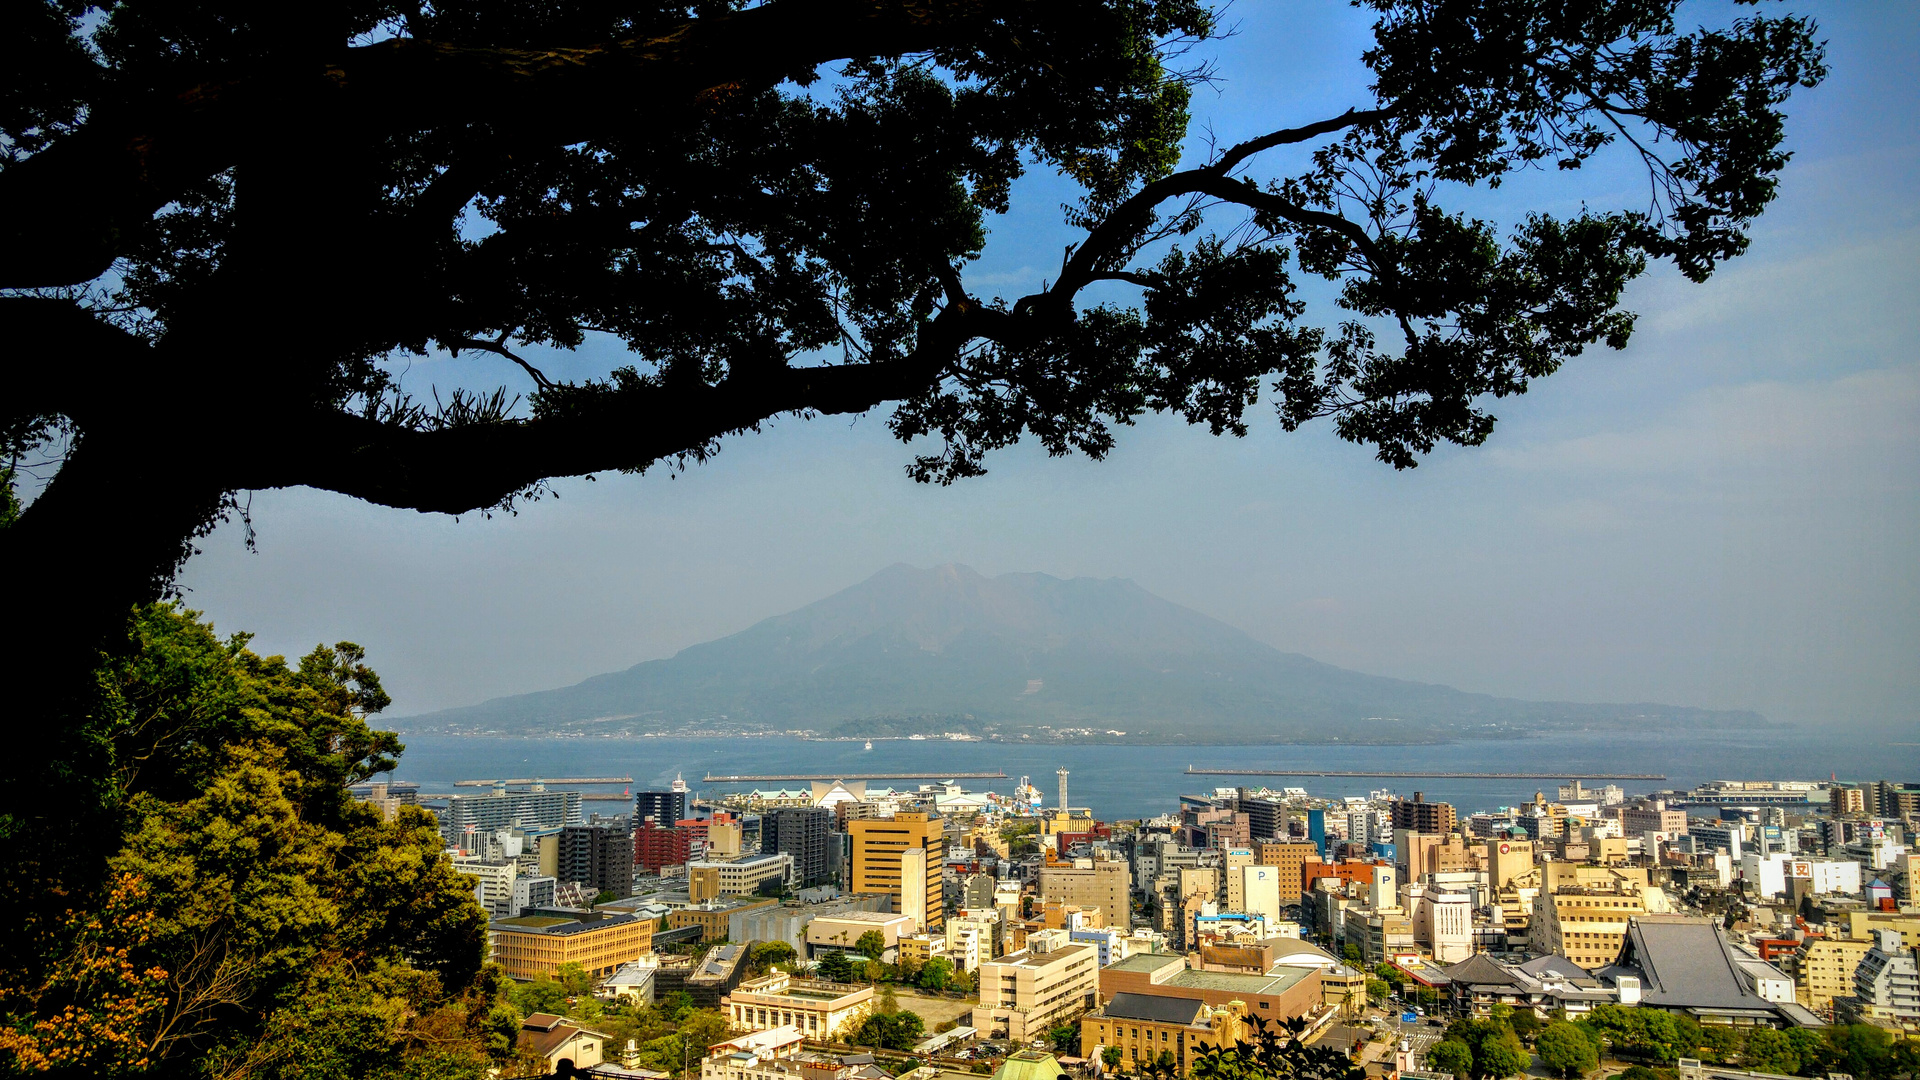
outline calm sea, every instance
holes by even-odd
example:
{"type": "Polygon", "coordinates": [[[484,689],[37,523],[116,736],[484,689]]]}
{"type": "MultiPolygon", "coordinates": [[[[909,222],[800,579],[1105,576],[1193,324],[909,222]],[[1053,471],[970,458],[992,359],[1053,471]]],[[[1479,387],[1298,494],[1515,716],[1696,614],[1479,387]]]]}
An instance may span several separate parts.
{"type": "MultiPolygon", "coordinates": [[[[1621,783],[1630,793],[1688,787],[1713,779],[1819,779],[1920,781],[1920,746],[1889,744],[1885,736],[1829,731],[1703,731],[1678,734],[1584,733],[1427,746],[1145,746],[875,741],[870,752],[861,743],[774,738],[484,738],[418,735],[404,738],[408,748],[392,778],[419,783],[426,793],[449,793],[458,779],[632,776],[635,788],[659,788],[681,775],[696,792],[720,793],[749,785],[707,785],[701,777],[710,774],[832,774],[855,780],[865,773],[1004,771],[1009,779],[961,781],[970,790],[1007,792],[1025,775],[1053,801],[1058,767],[1070,769],[1070,799],[1109,820],[1145,817],[1177,809],[1177,795],[1240,783],[1303,787],[1316,796],[1362,795],[1383,788],[1451,803],[1464,813],[1518,804],[1542,789],[1553,798],[1555,782],[1525,780],[1245,779],[1182,775],[1186,766],[1231,768],[1438,771],[1665,773],[1667,781],[1621,783]]],[[[612,814],[621,804],[608,801],[586,808],[612,814]]]]}

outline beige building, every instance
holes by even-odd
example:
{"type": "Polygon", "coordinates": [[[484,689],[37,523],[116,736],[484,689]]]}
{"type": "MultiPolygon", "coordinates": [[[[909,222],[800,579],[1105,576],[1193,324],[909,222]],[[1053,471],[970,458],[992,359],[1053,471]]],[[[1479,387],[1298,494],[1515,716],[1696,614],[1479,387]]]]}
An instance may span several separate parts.
{"type": "Polygon", "coordinates": [[[935,935],[924,933],[918,933],[898,939],[898,962],[910,961],[924,966],[926,962],[936,956],[945,956],[947,952],[947,938],[943,935],[935,935]]]}
{"type": "Polygon", "coordinates": [[[902,938],[913,935],[918,929],[911,917],[904,914],[858,911],[849,911],[833,915],[819,916],[808,922],[805,932],[805,940],[811,953],[818,955],[827,950],[852,951],[865,932],[880,931],[886,950],[896,949],[902,938]]]}
{"type": "Polygon", "coordinates": [[[673,930],[689,926],[700,926],[702,941],[725,941],[731,933],[731,918],[735,914],[775,905],[780,901],[772,898],[754,899],[716,899],[670,911],[667,916],[668,927],[673,930]]]}
{"type": "Polygon", "coordinates": [[[1824,938],[1812,938],[1802,943],[1792,956],[1789,973],[1794,977],[1796,1001],[1823,1016],[1832,1006],[1834,998],[1853,994],[1855,973],[1861,961],[1872,948],[1872,941],[1824,938]]]}
{"type": "Polygon", "coordinates": [[[744,982],[720,1000],[720,1010],[735,1030],[760,1031],[791,1025],[807,1039],[831,1042],[858,1027],[872,1011],[873,987],[821,982],[796,982],[784,971],[744,982]]]}
{"type": "Polygon", "coordinates": [[[1369,965],[1390,962],[1396,956],[1418,953],[1413,921],[1410,914],[1394,905],[1377,910],[1358,906],[1347,908],[1344,914],[1344,941],[1359,946],[1364,962],[1369,965]]]}
{"type": "Polygon", "coordinates": [[[1079,1056],[1091,1060],[1100,1048],[1110,1046],[1121,1049],[1123,1071],[1140,1074],[1164,1052],[1173,1056],[1177,1076],[1189,1076],[1195,1059],[1204,1047],[1227,1048],[1250,1036],[1246,1003],[1237,1000],[1215,1007],[1198,998],[1150,996],[1120,992],[1098,1010],[1081,1019],[1079,1056]]]}
{"type": "Polygon", "coordinates": [[[1098,908],[1106,925],[1126,931],[1129,927],[1131,877],[1128,863],[1122,860],[1082,859],[1072,866],[1042,867],[1038,873],[1039,896],[1042,902],[1078,906],[1083,909],[1098,908]]]}
{"type": "Polygon", "coordinates": [[[956,918],[948,921],[945,928],[947,945],[945,954],[960,970],[975,971],[982,962],[993,959],[999,950],[996,946],[1002,933],[999,913],[996,909],[974,910],[963,909],[956,918]]]}
{"type": "MultiPolygon", "coordinates": [[[[1543,886],[1534,900],[1529,940],[1532,951],[1564,956],[1590,971],[1612,964],[1619,955],[1630,918],[1648,913],[1643,897],[1644,875],[1641,871],[1641,881],[1591,879],[1591,883],[1572,883],[1581,878],[1561,873],[1558,883],[1546,879],[1556,876],[1543,872],[1543,886]]],[[[1564,864],[1543,863],[1543,871],[1564,864]]]]}
{"type": "Polygon", "coordinates": [[[912,866],[918,880],[913,895],[923,898],[924,920],[916,919],[917,928],[932,932],[944,930],[944,888],[945,842],[942,818],[921,812],[898,812],[893,817],[849,820],[846,827],[852,845],[849,891],[853,893],[887,893],[904,912],[909,893],[903,885],[903,862],[912,866]],[[902,858],[909,848],[919,850],[917,855],[902,858]]]}
{"type": "Polygon", "coordinates": [[[552,977],[564,963],[578,963],[590,976],[608,976],[621,966],[649,954],[655,921],[630,915],[618,915],[593,921],[527,916],[492,921],[489,928],[490,957],[511,977],[525,981],[552,977]]]}
{"type": "Polygon", "coordinates": [[[1026,949],[980,964],[978,978],[980,1004],[973,1010],[972,1025],[984,1036],[1004,1036],[1018,1043],[1044,1036],[1049,1029],[1077,1016],[1098,999],[1100,970],[1096,945],[1071,943],[1068,930],[1048,930],[1029,935],[1026,949]]]}
{"type": "Polygon", "coordinates": [[[687,863],[689,901],[698,904],[729,896],[746,896],[757,892],[776,891],[793,882],[793,857],[785,853],[771,853],[731,861],[699,860],[687,863]]]}
{"type": "Polygon", "coordinates": [[[1243,869],[1255,864],[1254,852],[1250,849],[1226,849],[1222,857],[1223,894],[1220,899],[1225,905],[1224,910],[1232,912],[1243,912],[1247,911],[1244,889],[1243,869]]]}
{"type": "Polygon", "coordinates": [[[1488,841],[1486,858],[1489,887],[1497,891],[1512,885],[1516,879],[1529,875],[1535,868],[1535,844],[1528,840],[1495,839],[1488,841]]]}

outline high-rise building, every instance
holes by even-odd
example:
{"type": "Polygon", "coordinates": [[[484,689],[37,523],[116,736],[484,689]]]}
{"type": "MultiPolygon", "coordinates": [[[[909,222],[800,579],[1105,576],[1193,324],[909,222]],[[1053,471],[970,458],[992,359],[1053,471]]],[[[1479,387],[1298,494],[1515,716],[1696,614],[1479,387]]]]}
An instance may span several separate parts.
{"type": "Polygon", "coordinates": [[[1105,925],[1127,931],[1130,927],[1130,899],[1131,877],[1129,864],[1123,860],[1091,859],[1088,866],[1062,866],[1042,867],[1038,872],[1038,890],[1042,902],[1100,909],[1105,925]]]}
{"type": "Polygon", "coordinates": [[[1680,809],[1666,809],[1664,802],[1651,806],[1636,807],[1630,806],[1622,807],[1619,812],[1622,832],[1629,837],[1641,836],[1650,831],[1671,834],[1683,834],[1689,830],[1686,812],[1680,809]]]}
{"type": "Polygon", "coordinates": [[[1391,824],[1393,829],[1422,833],[1448,833],[1455,830],[1457,822],[1455,810],[1450,804],[1425,802],[1423,792],[1415,791],[1411,800],[1396,800],[1391,805],[1391,824]]]}
{"type": "Polygon", "coordinates": [[[567,826],[560,832],[558,878],[563,881],[579,882],[598,892],[610,891],[621,897],[632,895],[634,843],[624,824],[614,823],[567,826]]]}
{"type": "Polygon", "coordinates": [[[1298,904],[1302,893],[1302,867],[1309,860],[1318,860],[1320,851],[1312,842],[1291,842],[1261,843],[1256,850],[1258,864],[1277,868],[1279,872],[1278,883],[1279,902],[1285,905],[1298,904]]]}
{"type": "Polygon", "coordinates": [[[685,783],[677,779],[670,789],[636,792],[634,822],[637,827],[651,817],[657,826],[667,827],[689,817],[689,798],[685,783]]]}
{"type": "Polygon", "coordinates": [[[846,823],[852,851],[848,890],[855,893],[888,893],[900,905],[906,900],[903,884],[903,853],[910,847],[924,852],[924,870],[919,870],[926,899],[927,921],[922,930],[944,931],[944,903],[945,842],[942,818],[923,812],[900,811],[892,817],[852,820],[846,823]]]}
{"type": "Polygon", "coordinates": [[[550,791],[538,783],[525,790],[508,790],[504,784],[497,784],[492,792],[480,795],[456,795],[449,797],[447,808],[439,813],[442,837],[449,843],[464,846],[467,837],[515,827],[531,830],[558,828],[581,822],[581,793],[577,791],[550,791]]]}
{"type": "Polygon", "coordinates": [[[829,807],[791,807],[771,810],[761,815],[760,850],[765,853],[784,853],[792,856],[801,887],[810,887],[830,882],[836,873],[835,846],[832,842],[834,815],[829,807]]]}
{"type": "Polygon", "coordinates": [[[1236,810],[1248,815],[1250,836],[1253,842],[1284,840],[1288,837],[1286,803],[1274,799],[1250,795],[1246,789],[1242,789],[1236,801],[1236,810]]]}
{"type": "Polygon", "coordinates": [[[659,873],[664,867],[685,865],[692,857],[692,829],[670,825],[663,827],[649,820],[643,820],[634,831],[634,865],[647,873],[659,873]]]}

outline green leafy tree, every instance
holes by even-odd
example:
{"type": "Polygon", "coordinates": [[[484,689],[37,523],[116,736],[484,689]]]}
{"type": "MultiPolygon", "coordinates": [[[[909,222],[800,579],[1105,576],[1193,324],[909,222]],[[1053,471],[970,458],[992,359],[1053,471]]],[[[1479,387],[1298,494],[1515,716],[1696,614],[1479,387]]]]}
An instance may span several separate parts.
{"type": "Polygon", "coordinates": [[[797,960],[797,953],[791,944],[785,941],[758,942],[752,946],[749,952],[750,963],[758,970],[767,970],[780,963],[791,964],[797,960]]]}
{"type": "Polygon", "coordinates": [[[1659,1074],[1647,1066],[1635,1064],[1630,1066],[1620,1074],[1620,1080],[1661,1080],[1659,1074]]]}
{"type": "Polygon", "coordinates": [[[876,1011],[862,1022],[853,1041],[857,1044],[892,1050],[908,1050],[924,1036],[924,1020],[917,1014],[905,1011],[887,1012],[876,1011]]]}
{"type": "Polygon", "coordinates": [[[1545,1024],[1532,1009],[1520,1009],[1515,1011],[1509,1022],[1509,1026],[1523,1042],[1531,1044],[1545,1024]]]}
{"type": "Polygon", "coordinates": [[[1114,1072],[1119,1069],[1124,1058],[1124,1054],[1120,1047],[1110,1045],[1101,1047],[1100,1054],[1101,1060],[1107,1071],[1114,1072]]]}
{"type": "Polygon", "coordinates": [[[1523,1071],[1532,1059],[1500,1014],[1484,1020],[1458,1020],[1446,1028],[1446,1040],[1456,1041],[1466,1046],[1471,1054],[1470,1065],[1466,1074],[1471,1080],[1500,1080],[1523,1071]]]}
{"type": "Polygon", "coordinates": [[[556,977],[564,992],[569,997],[582,997],[591,994],[595,981],[579,962],[568,962],[560,965],[556,972],[556,977]]]}
{"type": "Polygon", "coordinates": [[[1466,1078],[1473,1075],[1473,1050],[1466,1042],[1449,1037],[1431,1045],[1425,1056],[1425,1063],[1428,1070],[1450,1073],[1459,1078],[1466,1078]]]}
{"type": "Polygon", "coordinates": [[[510,992],[512,1002],[524,1014],[545,1013],[557,1015],[566,1015],[569,996],[564,986],[556,980],[543,978],[515,985],[510,992]]]}
{"type": "Polygon", "coordinates": [[[934,956],[920,969],[918,982],[921,987],[928,990],[938,992],[946,990],[952,984],[955,969],[951,961],[945,957],[934,956]]]}
{"type": "Polygon", "coordinates": [[[1391,994],[1392,989],[1389,983],[1383,980],[1370,978],[1365,981],[1366,992],[1370,1001],[1377,1005],[1385,1002],[1391,994]]]}
{"type": "Polygon", "coordinates": [[[853,951],[867,957],[872,960],[879,960],[887,950],[884,936],[879,930],[870,930],[861,934],[855,943],[853,951]]]}
{"type": "Polygon", "coordinates": [[[62,821],[10,818],[6,889],[21,909],[17,926],[0,944],[0,1057],[15,1068],[152,1069],[275,1078],[310,1068],[353,1075],[461,1068],[475,1076],[489,1064],[505,980],[482,968],[486,915],[473,900],[471,880],[455,873],[429,814],[407,807],[389,822],[345,787],[393,766],[400,743],[365,723],[388,700],[358,647],[318,648],[295,665],[249,652],[244,635],[223,639],[178,607],[156,606],[136,612],[132,639],[97,672],[97,696],[88,729],[100,781],[91,805],[112,809],[111,820],[78,810],[99,832],[75,838],[62,821]],[[59,848],[93,843],[118,846],[104,858],[104,882],[90,882],[59,848]],[[102,1018],[111,1018],[112,1038],[76,1044],[102,1018]]]}
{"type": "Polygon", "coordinates": [[[936,444],[908,466],[915,478],[945,483],[979,473],[991,451],[1030,438],[1052,453],[1108,454],[1118,428],[1151,411],[1237,435],[1264,392],[1289,429],[1317,419],[1401,468],[1442,443],[1481,444],[1494,426],[1485,399],[1518,394],[1591,346],[1623,347],[1634,325],[1621,293],[1655,259],[1697,282],[1742,250],[1785,165],[1785,100],[1825,74],[1812,22],[1770,10],[1680,27],[1674,0],[1568,7],[1560,0],[1363,0],[1374,19],[1367,91],[1316,116],[1308,92],[1275,96],[1268,132],[1182,160],[1192,83],[1229,74],[1182,68],[1181,51],[1221,27],[1197,0],[884,0],[868,4],[346,5],[311,18],[280,5],[128,4],[91,16],[72,4],[24,0],[0,118],[0,287],[36,291],[0,299],[0,321],[18,354],[76,358],[11,372],[0,410],[0,461],[53,439],[73,448],[47,489],[0,538],[21,618],[1,633],[0,654],[85,698],[95,649],[116,642],[132,605],[157,598],[198,536],[247,490],[307,486],[395,507],[454,514],[511,506],[553,478],[705,459],[720,441],[787,414],[857,414],[890,404],[893,433],[936,444]],[[1001,299],[963,271],[1031,168],[1071,182],[1067,255],[1039,290],[1001,299]],[[393,364],[434,351],[499,355],[525,370],[520,387],[424,404],[397,386],[393,364]],[[1573,201],[1555,178],[1617,153],[1651,181],[1620,203],[1551,214],[1573,201]],[[525,345],[578,348],[591,336],[629,349],[631,361],[582,378],[551,378],[518,351],[525,345]],[[1459,211],[1483,187],[1546,165],[1532,208],[1503,228],[1459,211]],[[209,453],[155,453],[184,426],[210,442],[209,453]]]}
{"type": "Polygon", "coordinates": [[[1350,965],[1357,966],[1362,962],[1362,954],[1357,944],[1349,942],[1343,945],[1342,955],[1345,962],[1350,965]]]}
{"type": "Polygon", "coordinates": [[[1068,1055],[1077,1054],[1079,1042],[1079,1027],[1071,1022],[1053,1027],[1049,1030],[1048,1035],[1056,1053],[1068,1055]]]}
{"type": "Polygon", "coordinates": [[[1569,1080],[1585,1076],[1598,1066],[1598,1055],[1596,1047],[1580,1029],[1567,1022],[1553,1022],[1541,1030],[1535,1042],[1535,1049],[1544,1065],[1558,1075],[1569,1080]]]}
{"type": "Polygon", "coordinates": [[[1794,1042],[1786,1032],[1768,1029],[1758,1029],[1749,1033],[1741,1057],[1750,1070],[1791,1076],[1801,1072],[1802,1061],[1794,1042]]]}

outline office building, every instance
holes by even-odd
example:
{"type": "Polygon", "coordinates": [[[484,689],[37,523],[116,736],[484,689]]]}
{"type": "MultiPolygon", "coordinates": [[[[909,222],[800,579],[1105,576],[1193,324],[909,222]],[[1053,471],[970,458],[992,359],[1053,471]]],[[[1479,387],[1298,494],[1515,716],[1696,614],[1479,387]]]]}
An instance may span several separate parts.
{"type": "Polygon", "coordinates": [[[1073,944],[1067,930],[1044,930],[1029,935],[1025,948],[995,960],[981,961],[978,977],[980,1004],[973,1010],[972,1025],[985,1037],[1004,1037],[1018,1043],[1046,1036],[1051,1028],[1077,1016],[1097,1001],[1100,983],[1097,948],[1091,944],[1073,944]]]}
{"type": "Polygon", "coordinates": [[[623,965],[650,953],[654,920],[625,914],[587,920],[526,916],[495,920],[488,926],[491,957],[509,976],[522,981],[553,977],[563,963],[579,963],[589,976],[608,976],[623,965]]]}
{"type": "Polygon", "coordinates": [[[833,835],[834,814],[831,809],[823,807],[775,808],[760,815],[760,848],[763,853],[783,853],[792,856],[799,887],[806,888],[828,883],[836,877],[837,863],[833,835]]]}
{"type": "Polygon", "coordinates": [[[1288,821],[1286,804],[1280,800],[1252,795],[1246,789],[1242,789],[1236,801],[1236,809],[1248,816],[1249,829],[1253,843],[1284,841],[1288,838],[1288,821]]]}
{"type": "Polygon", "coordinates": [[[1411,800],[1395,800],[1390,805],[1390,822],[1393,829],[1421,833],[1449,833],[1455,831],[1457,824],[1456,810],[1448,803],[1426,803],[1423,792],[1415,791],[1411,800]]]}
{"type": "Polygon", "coordinates": [[[1170,1054],[1175,1065],[1174,1076],[1188,1076],[1203,1048],[1230,1048],[1250,1037],[1246,1003],[1236,1001],[1216,1008],[1198,998],[1118,993],[1100,1009],[1081,1019],[1079,1054],[1091,1061],[1101,1047],[1117,1047],[1121,1053],[1123,1071],[1143,1076],[1162,1053],[1170,1054]]]}
{"type": "Polygon", "coordinates": [[[851,847],[848,889],[856,893],[883,893],[893,897],[896,905],[904,910],[903,855],[910,847],[921,853],[912,858],[921,880],[915,894],[925,898],[925,920],[920,927],[930,932],[944,929],[944,891],[945,843],[942,818],[925,813],[902,811],[889,818],[868,818],[847,821],[847,832],[851,847]]]}
{"type": "Polygon", "coordinates": [[[689,900],[696,904],[730,896],[760,895],[777,896],[791,887],[793,864],[792,857],[781,852],[725,861],[695,860],[687,864],[689,900]]]}
{"type": "Polygon", "coordinates": [[[1130,925],[1131,875],[1129,865],[1120,859],[1077,859],[1075,865],[1043,867],[1038,871],[1038,893],[1042,902],[1100,909],[1105,925],[1126,931],[1130,925]]]}
{"type": "Polygon", "coordinates": [[[1535,898],[1530,930],[1533,951],[1564,956],[1585,969],[1596,970],[1612,964],[1621,951],[1630,919],[1646,914],[1641,887],[1623,880],[1607,884],[1564,884],[1542,889],[1535,898]]]}
{"type": "Polygon", "coordinates": [[[689,794],[684,783],[676,780],[672,788],[668,790],[643,791],[636,793],[634,821],[637,827],[651,818],[658,826],[671,826],[690,817],[689,794]]]}
{"type": "Polygon", "coordinates": [[[557,879],[584,884],[597,893],[612,892],[617,898],[632,895],[634,843],[624,824],[570,825],[560,830],[557,879]]]}
{"type": "Polygon", "coordinates": [[[775,972],[760,978],[744,981],[720,1001],[721,1010],[734,1029],[752,1031],[781,1026],[795,1027],[808,1039],[831,1042],[849,1034],[871,1011],[874,994],[872,986],[849,987],[836,984],[795,983],[789,973],[775,972]]]}
{"type": "Polygon", "coordinates": [[[1656,832],[1669,835],[1677,835],[1687,832],[1688,822],[1686,812],[1682,809],[1667,809],[1664,803],[1658,802],[1651,806],[1622,806],[1618,813],[1623,833],[1630,837],[1656,832]]]}
{"type": "Polygon", "coordinates": [[[1285,906],[1300,903],[1303,882],[1302,869],[1306,862],[1319,860],[1320,850],[1311,842],[1260,843],[1255,850],[1258,865],[1271,866],[1278,870],[1279,901],[1285,906]]]}

